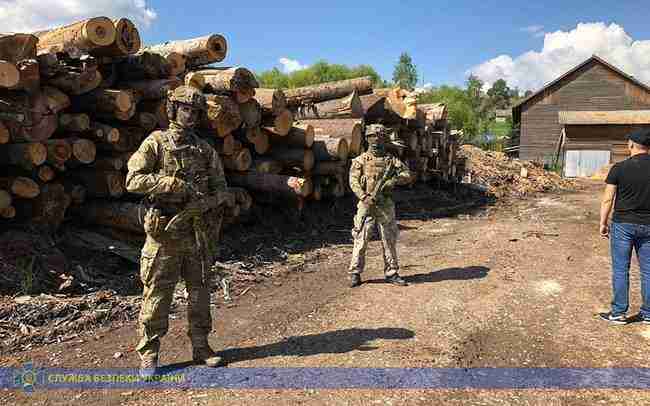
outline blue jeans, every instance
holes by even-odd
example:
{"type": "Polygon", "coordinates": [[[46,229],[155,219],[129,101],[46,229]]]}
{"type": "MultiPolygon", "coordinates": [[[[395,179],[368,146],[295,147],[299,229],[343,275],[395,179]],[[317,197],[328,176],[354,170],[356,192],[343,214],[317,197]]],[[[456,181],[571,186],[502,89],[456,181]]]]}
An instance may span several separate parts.
{"type": "Polygon", "coordinates": [[[643,302],[640,313],[643,318],[650,318],[650,225],[643,225],[624,223],[612,223],[610,233],[610,239],[613,275],[612,276],[613,290],[612,315],[617,316],[625,314],[629,307],[629,271],[632,252],[632,248],[636,251],[641,273],[641,293],[643,302]]]}

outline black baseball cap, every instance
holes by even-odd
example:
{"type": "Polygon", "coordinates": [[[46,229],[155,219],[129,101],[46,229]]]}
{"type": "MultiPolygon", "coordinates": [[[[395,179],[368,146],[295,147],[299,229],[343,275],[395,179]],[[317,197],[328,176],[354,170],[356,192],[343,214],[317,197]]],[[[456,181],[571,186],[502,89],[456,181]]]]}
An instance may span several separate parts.
{"type": "Polygon", "coordinates": [[[645,129],[641,130],[635,131],[629,134],[628,135],[628,139],[638,144],[646,146],[650,146],[650,129],[645,129]]]}

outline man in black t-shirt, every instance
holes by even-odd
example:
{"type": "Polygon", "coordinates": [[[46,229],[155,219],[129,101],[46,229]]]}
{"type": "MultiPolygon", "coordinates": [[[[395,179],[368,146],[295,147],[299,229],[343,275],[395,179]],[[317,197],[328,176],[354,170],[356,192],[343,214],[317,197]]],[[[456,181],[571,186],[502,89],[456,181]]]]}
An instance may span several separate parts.
{"type": "Polygon", "coordinates": [[[610,238],[612,265],[613,300],[610,313],[601,313],[600,317],[612,323],[619,324],[627,324],[626,314],[629,306],[629,272],[632,250],[636,250],[641,272],[641,290],[643,302],[640,313],[644,323],[650,324],[650,153],[650,130],[640,130],[629,135],[628,146],[630,158],[616,164],[612,167],[606,180],[607,185],[601,205],[600,224],[600,232],[601,236],[610,238]],[[612,210],[612,205],[614,210],[611,227],[608,222],[612,210]]]}

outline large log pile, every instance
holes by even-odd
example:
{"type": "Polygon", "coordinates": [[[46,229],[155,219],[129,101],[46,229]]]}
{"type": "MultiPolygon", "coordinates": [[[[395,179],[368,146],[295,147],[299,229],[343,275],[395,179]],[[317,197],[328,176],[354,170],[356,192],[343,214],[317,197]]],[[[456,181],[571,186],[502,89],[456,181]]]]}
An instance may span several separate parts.
{"type": "MultiPolygon", "coordinates": [[[[226,56],[226,40],[220,35],[168,43],[142,50],[138,28],[129,20],[98,17],[32,34],[0,34],[0,221],[17,221],[43,225],[55,230],[71,214],[90,223],[143,233],[140,197],[127,195],[125,181],[128,159],[150,133],[168,126],[165,103],[167,92],[200,75],[202,85],[212,94],[210,115],[205,118],[205,136],[226,152],[235,153],[233,167],[247,170],[252,158],[243,143],[236,143],[231,133],[242,126],[238,104],[219,101],[250,99],[257,84],[252,74],[245,69],[209,70],[205,65],[220,61],[226,56]]],[[[236,200],[237,207],[226,214],[232,215],[250,208],[250,197],[240,191],[236,200]]]]}

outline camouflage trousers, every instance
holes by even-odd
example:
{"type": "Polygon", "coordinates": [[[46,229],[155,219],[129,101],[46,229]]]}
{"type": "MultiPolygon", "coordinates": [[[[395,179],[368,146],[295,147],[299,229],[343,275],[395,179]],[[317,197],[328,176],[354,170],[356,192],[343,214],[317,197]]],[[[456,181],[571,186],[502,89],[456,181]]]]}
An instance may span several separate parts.
{"type": "Polygon", "coordinates": [[[396,247],[399,231],[395,216],[395,209],[392,201],[379,204],[371,209],[363,224],[361,224],[363,214],[359,204],[357,213],[354,219],[354,229],[352,233],[354,244],[349,273],[354,274],[360,274],[364,271],[365,265],[365,259],[368,243],[371,237],[375,225],[377,225],[381,237],[384,265],[384,270],[385,276],[392,276],[398,273],[399,267],[396,247]]]}
{"type": "Polygon", "coordinates": [[[187,314],[189,328],[188,333],[193,343],[206,340],[212,328],[212,323],[210,311],[210,297],[208,281],[204,281],[200,256],[194,244],[194,234],[188,234],[182,238],[163,241],[148,237],[142,250],[140,276],[144,286],[142,303],[139,318],[139,325],[141,340],[135,349],[143,356],[158,354],[160,339],[168,332],[168,318],[175,287],[180,278],[184,279],[189,296],[187,314]]]}

